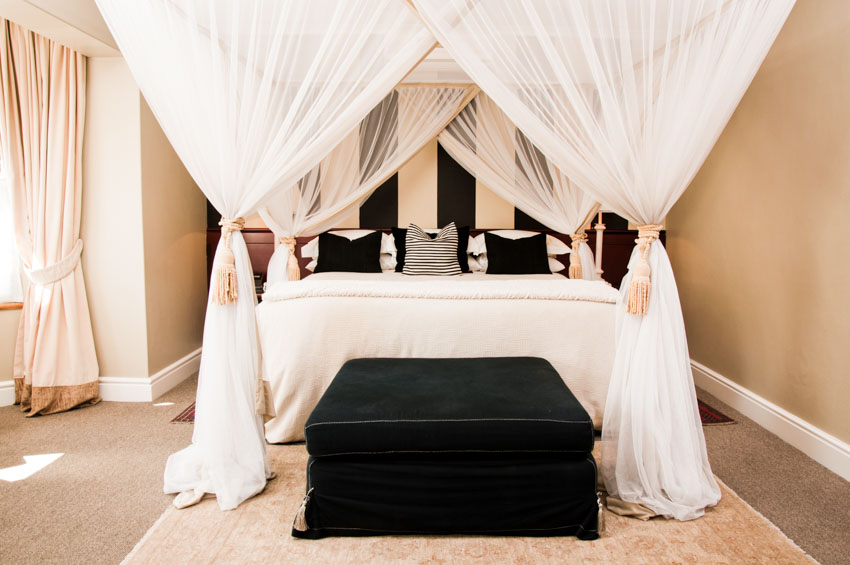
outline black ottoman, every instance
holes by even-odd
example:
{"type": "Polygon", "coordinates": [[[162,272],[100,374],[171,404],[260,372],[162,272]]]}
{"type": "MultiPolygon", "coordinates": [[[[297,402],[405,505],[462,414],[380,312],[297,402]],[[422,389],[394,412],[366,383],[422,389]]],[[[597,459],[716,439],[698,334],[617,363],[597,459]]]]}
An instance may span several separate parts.
{"type": "Polygon", "coordinates": [[[594,440],[592,420],[548,362],[536,357],[457,359],[360,359],[349,361],[340,370],[307,421],[305,431],[308,454],[307,494],[295,522],[291,535],[304,538],[393,534],[481,534],[537,536],[574,535],[582,539],[597,539],[597,466],[591,454],[594,440]]]}

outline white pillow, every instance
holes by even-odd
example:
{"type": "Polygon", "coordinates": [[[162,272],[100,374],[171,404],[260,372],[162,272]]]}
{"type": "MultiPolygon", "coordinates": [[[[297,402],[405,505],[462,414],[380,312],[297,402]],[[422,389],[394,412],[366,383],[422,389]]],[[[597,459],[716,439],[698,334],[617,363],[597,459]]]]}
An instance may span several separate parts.
{"type": "Polygon", "coordinates": [[[557,273],[562,271],[567,268],[563,263],[552,257],[548,257],[549,268],[552,273],[557,273]]]}
{"type": "Polygon", "coordinates": [[[382,270],[386,271],[391,270],[395,270],[397,263],[395,254],[385,253],[381,253],[380,258],[380,265],[382,270]]]}
{"type": "MultiPolygon", "coordinates": [[[[486,254],[481,254],[476,259],[477,265],[477,269],[472,269],[472,259],[470,259],[470,269],[473,271],[486,272],[488,261],[486,254]]],[[[552,257],[548,257],[548,263],[550,271],[554,274],[566,269],[565,265],[552,257]]]]}
{"type": "Polygon", "coordinates": [[[485,268],[482,268],[478,260],[472,255],[468,253],[468,264],[470,272],[482,272],[486,270],[485,268]]]}
{"type": "MultiPolygon", "coordinates": [[[[302,246],[300,255],[304,258],[317,258],[319,253],[318,235],[302,246]]],[[[372,233],[377,230],[335,230],[327,233],[345,237],[350,240],[358,239],[372,233]]],[[[392,235],[383,232],[382,237],[380,253],[384,254],[386,253],[395,255],[396,251],[392,235]]]]}
{"type": "MultiPolygon", "coordinates": [[[[552,235],[546,234],[547,254],[551,256],[566,254],[571,252],[571,247],[552,235]]],[[[488,233],[509,239],[520,239],[534,236],[539,234],[539,232],[526,231],[520,230],[493,230],[488,233]]],[[[471,253],[478,255],[486,253],[485,233],[482,233],[474,238],[474,244],[471,243],[469,249],[474,249],[471,253]]]]}
{"type": "MultiPolygon", "coordinates": [[[[382,271],[394,271],[397,263],[395,255],[387,253],[381,253],[380,258],[380,264],[382,271]]],[[[315,271],[317,264],[317,259],[314,259],[308,263],[305,268],[311,272],[315,271]]]]}

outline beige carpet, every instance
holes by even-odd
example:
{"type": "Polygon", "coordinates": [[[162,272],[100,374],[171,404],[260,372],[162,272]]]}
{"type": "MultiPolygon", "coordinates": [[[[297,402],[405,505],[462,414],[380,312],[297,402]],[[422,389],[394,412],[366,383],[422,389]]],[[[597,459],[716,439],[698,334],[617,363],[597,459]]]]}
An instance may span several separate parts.
{"type": "Polygon", "coordinates": [[[196,382],[193,377],[152,403],[102,402],[94,406],[58,414],[26,418],[15,405],[0,408],[0,469],[24,464],[26,456],[62,453],[61,457],[24,480],[12,482],[0,481],[0,564],[75,565],[114,565],[120,562],[170,504],[173,497],[162,493],[163,470],[168,455],[189,445],[194,427],[187,424],[170,424],[170,420],[195,399],[196,382]]]}
{"type": "Polygon", "coordinates": [[[290,536],[292,520],[304,492],[306,453],[303,445],[269,446],[273,469],[280,475],[269,484],[265,492],[232,511],[220,512],[213,498],[206,499],[196,506],[185,510],[168,509],[127,557],[124,563],[297,563],[301,564],[330,563],[337,565],[348,563],[605,563],[713,563],[755,563],[792,564],[813,562],[775,527],[724,486],[722,502],[701,519],[685,523],[659,519],[643,522],[606,513],[607,528],[602,538],[591,543],[572,538],[430,537],[404,537],[330,538],[316,541],[295,539],[290,536]]]}

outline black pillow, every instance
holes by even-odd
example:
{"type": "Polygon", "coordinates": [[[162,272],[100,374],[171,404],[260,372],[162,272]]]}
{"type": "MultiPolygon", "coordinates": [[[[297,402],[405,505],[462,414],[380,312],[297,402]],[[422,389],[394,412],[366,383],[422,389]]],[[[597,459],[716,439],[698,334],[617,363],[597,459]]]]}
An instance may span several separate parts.
{"type": "Polygon", "coordinates": [[[406,254],[406,239],[407,229],[394,227],[391,229],[396,249],[396,258],[397,264],[395,270],[397,272],[403,272],[404,261],[406,254]]]}
{"type": "Polygon", "coordinates": [[[380,259],[380,253],[382,234],[379,230],[365,236],[352,240],[345,237],[327,233],[319,234],[319,253],[315,273],[336,271],[357,272],[381,272],[380,259]]]}
{"type": "Polygon", "coordinates": [[[549,268],[546,242],[546,234],[539,234],[534,236],[517,239],[509,239],[485,231],[485,242],[488,264],[486,274],[552,274],[549,268]]]}
{"type": "MultiPolygon", "coordinates": [[[[467,253],[469,238],[469,226],[457,227],[458,237],[458,250],[457,248],[458,262],[462,272],[466,273],[470,272],[467,253]]],[[[407,229],[393,227],[392,232],[397,252],[396,257],[397,264],[396,267],[396,272],[403,272],[404,262],[406,254],[406,241],[407,229]]],[[[428,234],[433,239],[436,234],[428,234]]]]}

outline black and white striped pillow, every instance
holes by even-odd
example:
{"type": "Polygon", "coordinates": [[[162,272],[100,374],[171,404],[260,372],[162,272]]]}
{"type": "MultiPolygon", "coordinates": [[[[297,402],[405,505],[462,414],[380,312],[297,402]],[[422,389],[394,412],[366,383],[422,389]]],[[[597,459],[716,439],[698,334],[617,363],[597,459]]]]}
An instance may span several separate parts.
{"type": "Polygon", "coordinates": [[[419,227],[410,223],[405,240],[406,254],[403,270],[404,275],[460,275],[462,271],[459,265],[457,256],[458,234],[455,224],[451,222],[439,231],[438,235],[433,239],[419,227]]]}

